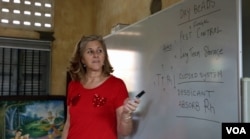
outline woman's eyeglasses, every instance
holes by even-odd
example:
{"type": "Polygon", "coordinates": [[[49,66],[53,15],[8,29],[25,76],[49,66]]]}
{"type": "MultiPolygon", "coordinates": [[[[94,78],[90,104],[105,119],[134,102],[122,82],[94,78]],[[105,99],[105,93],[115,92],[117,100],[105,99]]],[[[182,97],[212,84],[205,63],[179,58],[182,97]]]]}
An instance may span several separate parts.
{"type": "Polygon", "coordinates": [[[107,99],[106,98],[101,96],[97,94],[94,94],[92,102],[95,107],[100,107],[104,105],[107,101],[107,99]]]}
{"type": "MultiPolygon", "coordinates": [[[[107,103],[107,98],[101,96],[97,94],[94,94],[93,96],[92,103],[94,107],[100,107],[104,105],[105,105],[106,101],[107,103]]],[[[77,95],[73,97],[70,101],[72,106],[75,106],[78,102],[81,96],[82,95],[78,94],[77,95]]]]}
{"type": "Polygon", "coordinates": [[[71,105],[75,106],[78,102],[80,98],[80,96],[82,95],[78,94],[75,96],[70,100],[71,104],[71,105]]]}

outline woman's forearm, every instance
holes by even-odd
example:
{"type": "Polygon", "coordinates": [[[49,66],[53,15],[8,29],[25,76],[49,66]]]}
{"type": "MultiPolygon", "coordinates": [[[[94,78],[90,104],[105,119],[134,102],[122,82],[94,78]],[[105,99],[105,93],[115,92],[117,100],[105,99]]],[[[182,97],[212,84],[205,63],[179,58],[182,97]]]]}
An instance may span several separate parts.
{"type": "Polygon", "coordinates": [[[131,133],[133,129],[133,122],[132,117],[130,113],[122,113],[119,119],[118,132],[119,134],[123,136],[127,136],[127,135],[131,134],[131,133]]]}
{"type": "Polygon", "coordinates": [[[67,139],[69,127],[69,122],[66,121],[64,126],[62,134],[62,138],[60,139],[67,139]]]}

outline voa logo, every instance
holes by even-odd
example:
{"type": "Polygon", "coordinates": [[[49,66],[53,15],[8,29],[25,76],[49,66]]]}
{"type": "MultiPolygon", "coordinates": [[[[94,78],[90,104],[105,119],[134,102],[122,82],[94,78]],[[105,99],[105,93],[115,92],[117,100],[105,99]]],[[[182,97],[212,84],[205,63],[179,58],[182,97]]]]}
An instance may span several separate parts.
{"type": "Polygon", "coordinates": [[[232,134],[230,133],[235,134],[247,134],[245,128],[243,127],[226,127],[227,134],[232,134]]]}

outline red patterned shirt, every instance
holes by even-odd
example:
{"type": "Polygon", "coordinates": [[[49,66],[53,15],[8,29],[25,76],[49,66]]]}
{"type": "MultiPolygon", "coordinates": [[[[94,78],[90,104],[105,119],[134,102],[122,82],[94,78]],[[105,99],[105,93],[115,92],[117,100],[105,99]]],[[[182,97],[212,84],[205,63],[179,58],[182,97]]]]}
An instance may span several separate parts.
{"type": "Polygon", "coordinates": [[[117,139],[117,128],[116,113],[116,109],[122,105],[124,101],[128,96],[127,88],[122,80],[111,75],[104,83],[97,87],[92,89],[87,89],[82,86],[80,82],[72,81],[70,82],[68,90],[67,105],[69,106],[70,120],[70,126],[68,134],[68,139],[117,139]]]}

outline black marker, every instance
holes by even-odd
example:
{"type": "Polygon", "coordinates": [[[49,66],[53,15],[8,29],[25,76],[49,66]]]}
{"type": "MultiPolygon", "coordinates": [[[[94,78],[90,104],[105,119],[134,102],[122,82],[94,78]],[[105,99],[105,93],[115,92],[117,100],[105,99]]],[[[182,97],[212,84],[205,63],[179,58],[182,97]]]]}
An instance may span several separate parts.
{"type": "Polygon", "coordinates": [[[144,90],[142,91],[136,95],[136,98],[139,98],[146,93],[145,92],[144,90]]]}

